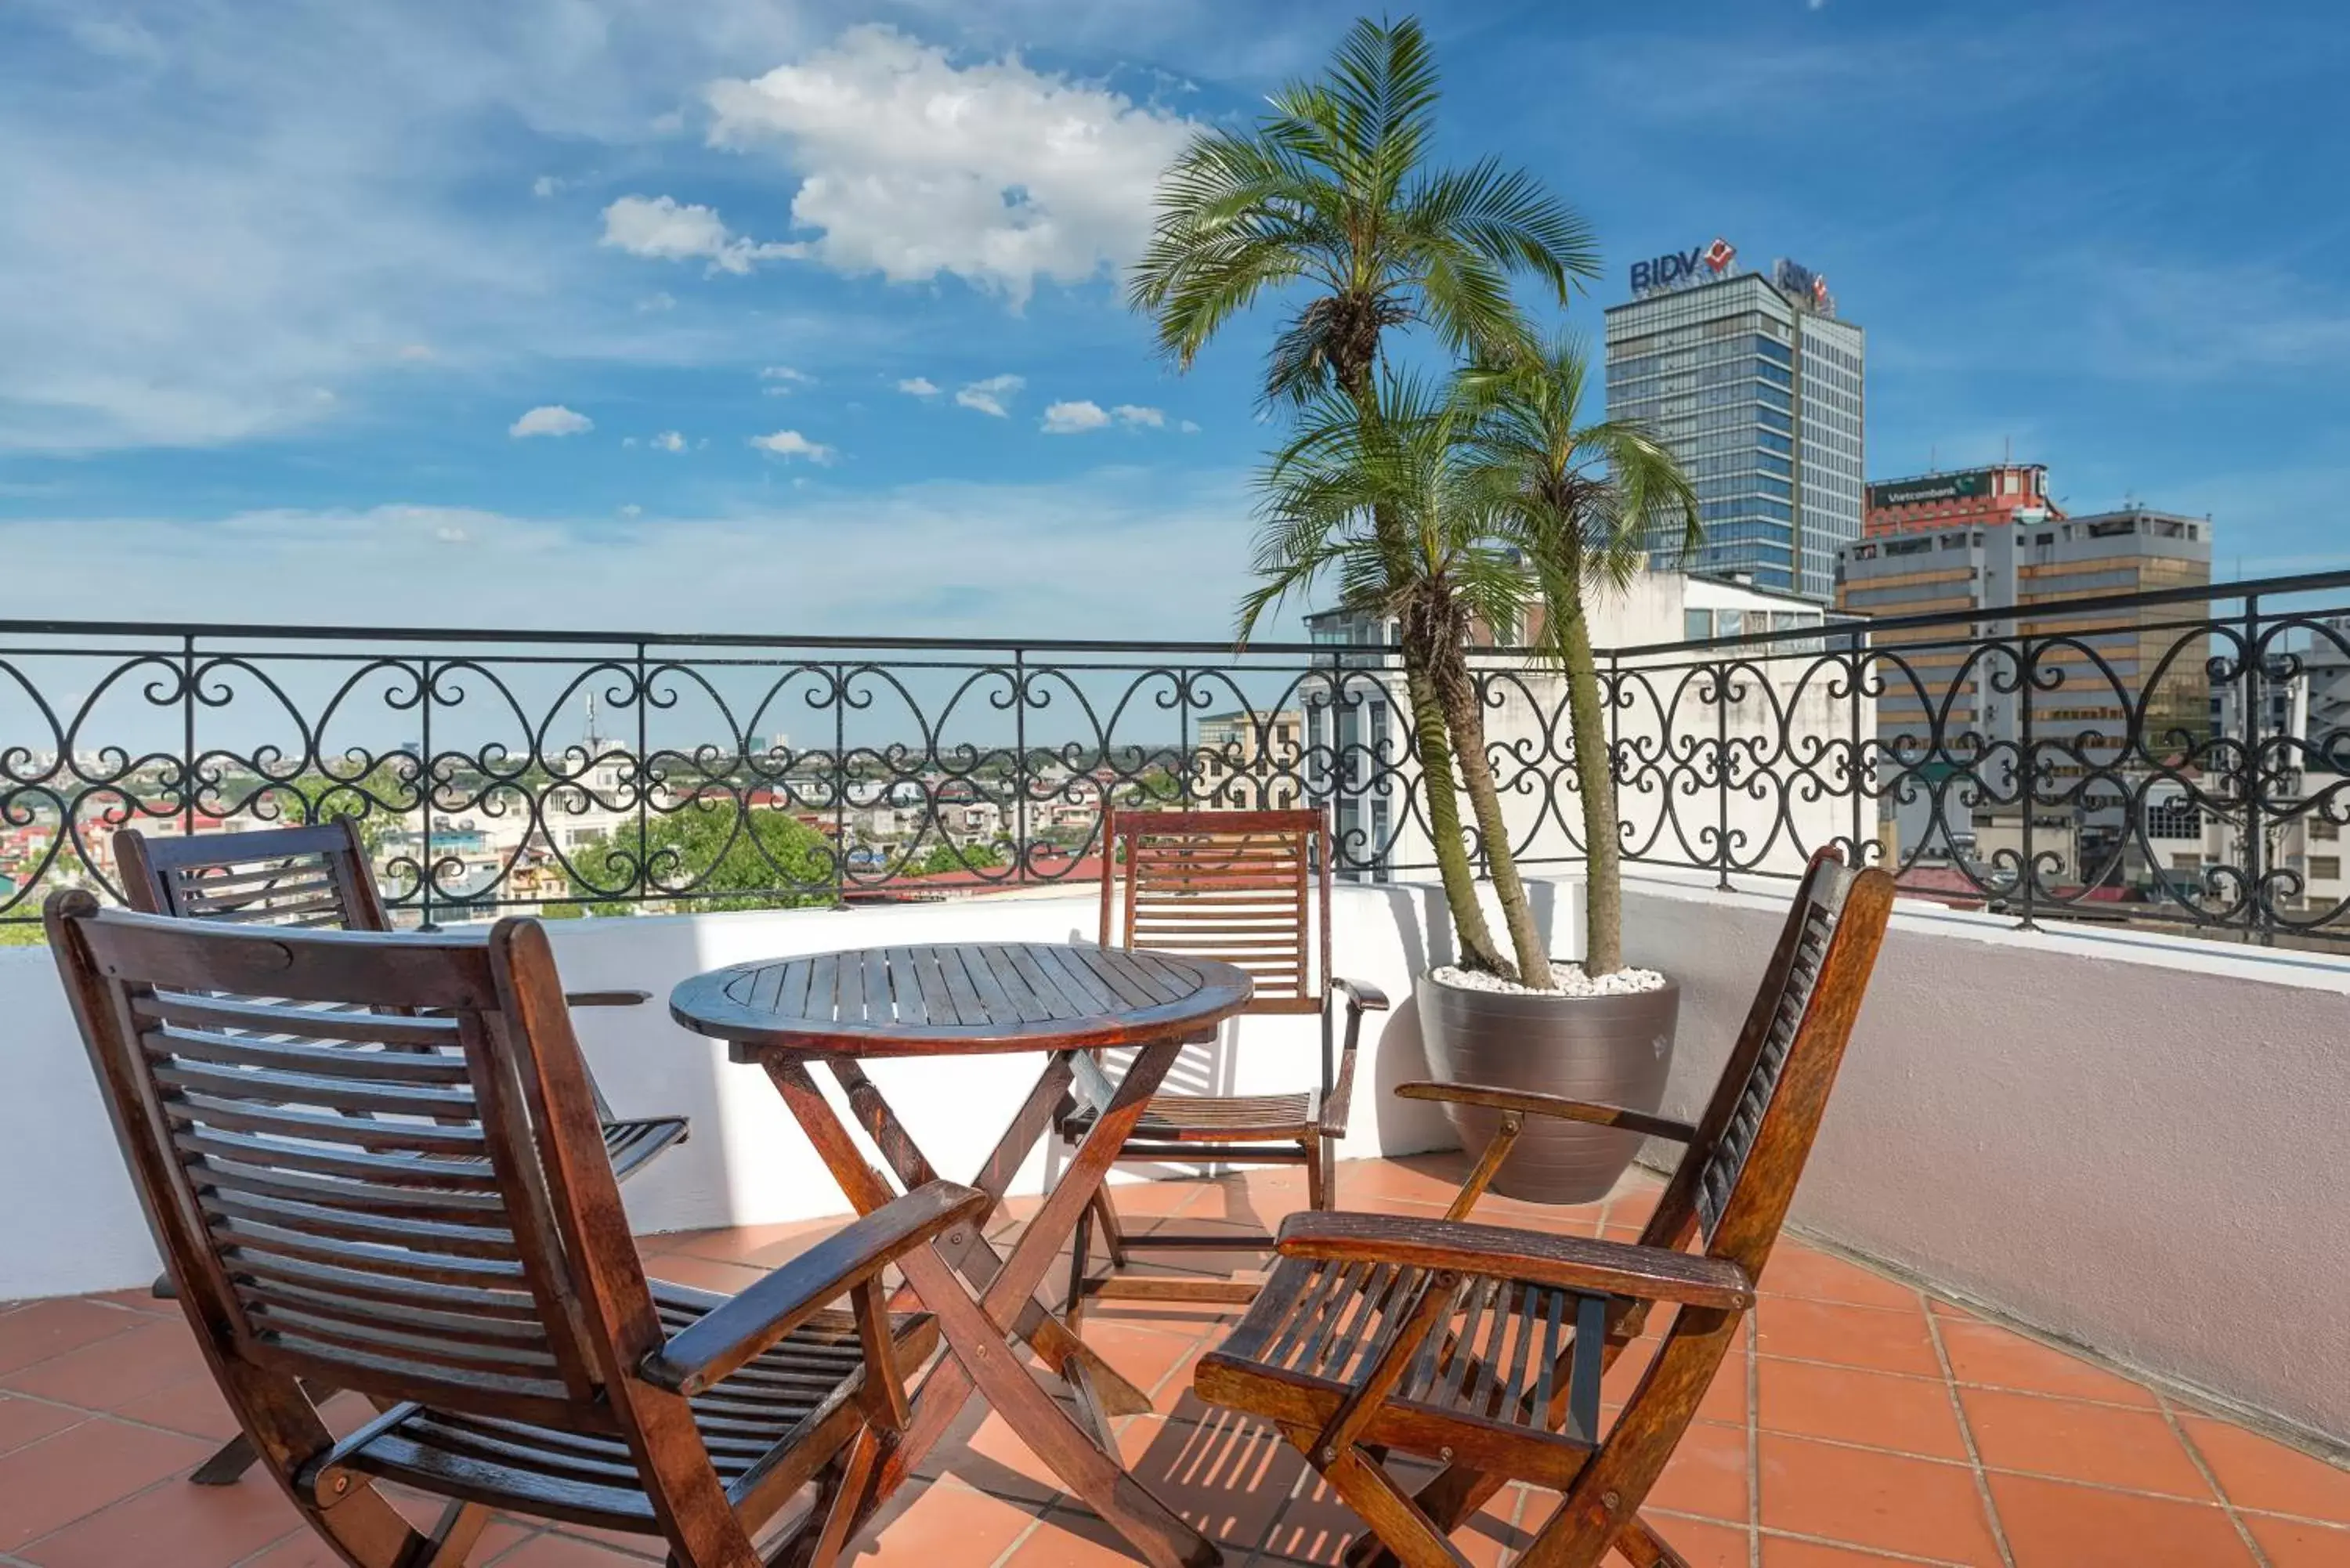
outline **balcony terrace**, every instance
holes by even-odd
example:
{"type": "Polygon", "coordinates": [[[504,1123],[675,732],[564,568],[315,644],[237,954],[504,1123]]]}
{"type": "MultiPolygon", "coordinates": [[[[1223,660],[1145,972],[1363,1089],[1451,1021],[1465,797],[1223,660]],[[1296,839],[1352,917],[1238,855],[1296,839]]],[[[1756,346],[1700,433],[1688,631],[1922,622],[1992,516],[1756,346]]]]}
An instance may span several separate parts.
{"type": "MultiPolygon", "coordinates": [[[[1898,867],[1904,888],[1835,1101],[1755,1316],[1654,1503],[1694,1562],[1796,1568],[1883,1563],[2300,1567],[2350,1560],[2350,1319],[2340,1312],[2350,1104],[2350,893],[2318,874],[2349,807],[2331,670],[2345,666],[2345,576],[2129,601],[2129,669],[2079,627],[1916,625],[1902,640],[1820,625],[1673,645],[1633,616],[1607,659],[1628,846],[1626,950],[1684,987],[1668,1111],[1688,1116],[1718,1074],[1805,852],[1831,841],[1898,867]],[[1923,732],[1880,723],[1877,701],[1899,682],[1928,690],[1923,732]],[[2215,714],[2210,730],[2181,732],[2178,670],[2215,714]]],[[[7,918],[66,881],[110,888],[109,832],[130,820],[197,832],[350,810],[402,920],[448,924],[519,909],[598,916],[548,922],[567,984],[654,992],[720,963],[879,943],[1089,937],[1088,853],[1103,801],[1321,802],[1340,824],[1339,965],[1400,997],[1451,950],[1442,898],[1425,883],[1419,791],[1378,647],[871,644],[21,625],[0,629],[0,820],[18,839],[7,918]]],[[[0,1563],[323,1563],[265,1479],[213,1490],[183,1484],[224,1418],[182,1325],[140,1289],[156,1266],[46,952],[0,950],[0,1563]]],[[[837,1225],[837,1192],[762,1080],[650,1008],[580,1016],[582,1041],[614,1105],[684,1111],[694,1137],[628,1187],[629,1215],[656,1274],[731,1287],[837,1225]]],[[[1244,1562],[1332,1563],[1355,1525],[1272,1437],[1187,1400],[1187,1367],[1222,1326],[1209,1312],[1101,1305],[1085,1333],[1157,1403],[1118,1432],[1139,1472],[1244,1562]]],[[[1035,1564],[1127,1559],[998,1428],[983,1421],[860,1552],[888,1561],[1035,1564]]],[[[1583,898],[1564,719],[1547,679],[1502,652],[1482,655],[1499,765],[1556,951],[1578,950],[1583,898]]],[[[1461,1167],[1440,1119],[1388,1091],[1427,1069],[1417,1014],[1403,1005],[1368,1039],[1340,1190],[1347,1206],[1430,1212],[1461,1167]]],[[[957,1060],[875,1075],[948,1169],[977,1165],[1024,1075],[957,1060]]],[[[1301,1021],[1255,1018],[1184,1064],[1191,1085],[1242,1094],[1310,1079],[1317,1044],[1301,1021]]],[[[1301,1200],[1291,1173],[1180,1180],[1119,1190],[1144,1212],[1275,1221],[1301,1200]]],[[[473,1561],[532,1565],[627,1560],[632,1547],[564,1529],[503,1523],[473,1561]]],[[[1576,1210],[1486,1201],[1509,1222],[1592,1235],[1623,1231],[1653,1199],[1655,1176],[1637,1170],[1606,1204],[1576,1210]]],[[[1507,1560],[1535,1523],[1512,1490],[1463,1544],[1479,1563],[1507,1560]]],[[[1049,1151],[1014,1188],[1037,1191],[1049,1151]]]]}
{"type": "MultiPolygon", "coordinates": [[[[2189,1397],[1982,1315],[1931,1290],[1793,1238],[1774,1256],[1742,1350],[1728,1360],[1648,1508],[1699,1568],[1865,1568],[1893,1563],[2320,1568],[2350,1552],[2350,1476],[2189,1397]]],[[[135,1291],[16,1304],[0,1317],[0,1563],[72,1568],[169,1562],[176,1568],[287,1568],[328,1562],[283,1498],[258,1475],[228,1489],[189,1486],[185,1473],[234,1428],[175,1309],[135,1291]]],[[[1118,1443],[1137,1475],[1223,1548],[1232,1568],[1333,1568],[1359,1527],[1269,1428],[1200,1404],[1188,1388],[1191,1366],[1229,1324],[1211,1311],[1130,1311],[1110,1303],[1087,1322],[1087,1339],[1152,1396],[1155,1412],[1118,1420],[1118,1443]]],[[[974,1410],[859,1555],[863,1563],[1054,1568],[1130,1561],[1103,1527],[995,1417],[974,1410]]],[[[647,1236],[647,1263],[658,1276],[727,1292],[743,1287],[834,1228],[823,1220],[647,1236]]],[[[1295,1172],[1124,1187],[1120,1206],[1158,1222],[1274,1222],[1303,1201],[1295,1172]]],[[[644,1540],[503,1518],[485,1535],[473,1561],[509,1568],[657,1562],[644,1540]]],[[[1466,1162],[1444,1154],[1342,1166],[1348,1204],[1396,1213],[1440,1213],[1466,1162]]],[[[1560,1209],[1489,1199],[1481,1215],[1565,1234],[1632,1236],[1659,1185],[1638,1170],[1604,1203],[1560,1209]]],[[[1543,1499],[1514,1486],[1490,1504],[1461,1542],[1480,1567],[1508,1563],[1539,1524],[1543,1499]]],[[[1633,1385],[1653,1334],[1610,1374],[1608,1408],[1633,1385]]],[[[347,1395],[328,1411],[339,1429],[369,1413],[347,1395]]],[[[1209,1255],[1201,1270],[1247,1264],[1209,1255]]]]}

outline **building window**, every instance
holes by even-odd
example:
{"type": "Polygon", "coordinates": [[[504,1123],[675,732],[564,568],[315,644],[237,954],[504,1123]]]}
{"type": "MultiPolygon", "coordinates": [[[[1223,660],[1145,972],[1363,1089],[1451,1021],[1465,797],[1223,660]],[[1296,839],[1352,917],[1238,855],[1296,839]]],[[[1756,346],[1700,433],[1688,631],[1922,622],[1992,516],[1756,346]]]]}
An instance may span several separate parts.
{"type": "Polygon", "coordinates": [[[1684,637],[1686,640],[1696,641],[1710,639],[1712,635],[1712,615],[1710,609],[1687,607],[1684,611],[1684,637]]]}
{"type": "Polygon", "coordinates": [[[2336,841],[2340,838],[2340,825],[2335,821],[2321,816],[2311,818],[2307,825],[2307,835],[2312,840],[2336,841]]]}
{"type": "Polygon", "coordinates": [[[2183,872],[2199,872],[2202,867],[2202,858],[2199,854],[2184,853],[2173,855],[2171,861],[2172,870],[2183,872]]]}
{"type": "Polygon", "coordinates": [[[2341,877],[2341,857],[2337,856],[2311,856],[2308,860],[2309,878],[2313,881],[2338,881],[2341,877]]]}

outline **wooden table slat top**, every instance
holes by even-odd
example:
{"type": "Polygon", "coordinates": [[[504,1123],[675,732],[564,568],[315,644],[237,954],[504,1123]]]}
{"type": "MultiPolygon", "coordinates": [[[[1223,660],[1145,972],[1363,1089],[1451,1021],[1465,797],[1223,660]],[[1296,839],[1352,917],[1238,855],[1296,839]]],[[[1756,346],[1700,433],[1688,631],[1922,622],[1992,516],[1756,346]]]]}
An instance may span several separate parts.
{"type": "Polygon", "coordinates": [[[1055,943],[962,943],[877,948],[745,963],[692,977],[671,992],[671,1014],[683,1027],[732,1043],[734,1059],[748,1062],[776,1055],[838,1054],[879,1057],[1061,1049],[1135,1043],[1185,1032],[1227,1016],[1248,1000],[1253,981],[1242,970],[1216,961],[1185,955],[1055,943]]]}

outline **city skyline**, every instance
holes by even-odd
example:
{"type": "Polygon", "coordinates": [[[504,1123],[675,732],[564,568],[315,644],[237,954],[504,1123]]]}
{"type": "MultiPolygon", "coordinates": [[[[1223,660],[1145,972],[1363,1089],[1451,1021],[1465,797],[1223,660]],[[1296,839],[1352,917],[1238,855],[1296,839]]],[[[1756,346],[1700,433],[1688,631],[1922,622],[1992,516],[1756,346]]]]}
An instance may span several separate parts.
{"type": "MultiPolygon", "coordinates": [[[[156,5],[16,7],[0,28],[0,542],[23,614],[302,619],[541,627],[626,624],[752,631],[1216,636],[1246,577],[1252,467],[1270,441],[1250,395],[1265,321],[1246,325],[1180,379],[1154,360],[1116,282],[1147,224],[1149,174],[1193,125],[1243,121],[1272,85],[1317,67],[1353,9],[1302,5],[1238,40],[1205,7],[877,7],[734,3],[681,17],[615,0],[586,6],[412,7],[374,22],[321,5],[272,16],[156,5]],[[1194,569],[1111,595],[1179,537],[1194,569]],[[1095,156],[1056,156],[1053,126],[1081,130],[1095,156]],[[970,118],[941,133],[927,108],[951,99],[970,118]]],[[[2008,447],[2050,464],[2074,513],[2139,500],[2223,522],[2222,577],[2332,565],[2324,504],[2350,477],[2350,432],[2339,421],[2350,305],[2332,261],[2344,215],[2282,199],[2340,160],[2345,138],[2317,89],[2350,52],[2350,30],[2321,7],[2269,6],[2250,22],[2178,5],[1868,8],[1794,1],[1558,17],[1536,6],[1461,5],[1427,17],[1447,85],[1440,157],[1521,162],[1593,221],[1605,270],[1564,321],[1593,345],[1635,262],[1714,234],[1819,267],[1869,336],[1868,479],[1995,461],[2008,447]],[[2198,83],[2193,115],[2148,116],[2137,88],[2176,76],[2198,83]]]]}

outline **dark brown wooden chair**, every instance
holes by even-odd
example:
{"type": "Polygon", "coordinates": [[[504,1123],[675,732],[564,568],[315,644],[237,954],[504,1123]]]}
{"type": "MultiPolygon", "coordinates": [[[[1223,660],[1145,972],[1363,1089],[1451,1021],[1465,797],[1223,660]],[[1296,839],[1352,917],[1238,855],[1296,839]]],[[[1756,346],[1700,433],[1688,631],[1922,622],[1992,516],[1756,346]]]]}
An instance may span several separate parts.
{"type": "Polygon", "coordinates": [[[88,892],[68,889],[47,903],[47,933],[124,1156],[204,1357],[265,1469],[342,1561],[360,1568],[453,1568],[495,1508],[660,1539],[680,1568],[835,1562],[869,1475],[906,1423],[905,1371],[920,1366],[938,1343],[930,1316],[888,1313],[881,1273],[890,1262],[983,1215],[989,1200],[975,1189],[932,1182],[863,1218],[732,1298],[647,1280],[629,1233],[548,941],[536,921],[509,919],[481,936],[288,931],[104,910],[88,892]],[[357,1389],[380,1404],[379,1417],[337,1441],[304,1390],[320,1385],[357,1389]],[[412,1528],[378,1488],[386,1480],[447,1500],[432,1530],[412,1528]],[[785,1507],[813,1482],[815,1506],[797,1516],[785,1507]]]}
{"type": "MultiPolygon", "coordinates": [[[[1377,987],[1331,973],[1332,854],[1326,815],[1319,810],[1105,812],[1099,942],[1221,960],[1249,972],[1256,989],[1244,1014],[1315,1015],[1321,1020],[1321,1081],[1319,1090],[1232,1097],[1167,1092],[1154,1096],[1119,1161],[1305,1166],[1311,1208],[1327,1210],[1335,1202],[1335,1149],[1347,1129],[1363,1013],[1389,1006],[1377,987]],[[1345,999],[1344,1036],[1336,1030],[1335,1009],[1345,999]]],[[[1075,1231],[1066,1316],[1076,1325],[1088,1298],[1247,1303],[1259,1287],[1248,1281],[1122,1273],[1137,1252],[1225,1253],[1271,1248],[1273,1238],[1159,1229],[1143,1235],[1124,1230],[1107,1187],[1075,1231]],[[1098,1220],[1111,1267],[1103,1278],[1091,1272],[1091,1231],[1098,1220]]],[[[1065,1140],[1081,1139],[1111,1095],[1111,1085],[1091,1057],[1080,1054],[1073,1093],[1057,1126],[1065,1140]]]]}
{"type": "Polygon", "coordinates": [[[1445,1220],[1302,1212],[1283,1226],[1277,1262],[1263,1293],[1222,1345],[1201,1359],[1194,1383],[1199,1397],[1275,1424],[1371,1528],[1349,1557],[1356,1568],[1394,1557],[1413,1568],[1465,1568],[1449,1536],[1508,1480],[1523,1480],[1565,1495],[1523,1557],[1542,1568],[1589,1568],[1613,1549],[1638,1568],[1687,1564],[1638,1512],[1742,1326],[1817,1130],[1889,913],[1893,883],[1879,868],[1851,875],[1833,855],[1815,858],[1719,1087],[1695,1127],[1531,1093],[1415,1085],[1418,1097],[1464,1099],[1502,1112],[1503,1150],[1523,1115],[1562,1115],[1682,1140],[1688,1149],[1636,1244],[1476,1224],[1464,1218],[1500,1158],[1491,1147],[1445,1220]],[[1661,1302],[1676,1308],[1652,1363],[1610,1428],[1601,1429],[1600,1378],[1661,1302]],[[1391,1449],[1425,1457],[1447,1467],[1412,1496],[1385,1469],[1391,1449]]]}
{"type": "MultiPolygon", "coordinates": [[[[149,837],[134,827],[123,829],[113,841],[125,903],[144,913],[249,926],[386,932],[391,926],[353,821],[339,816],[317,825],[231,833],[149,837]]],[[[622,1119],[614,1114],[590,1074],[588,1083],[613,1169],[623,1179],[687,1137],[690,1125],[682,1116],[622,1119]]],[[[249,1444],[234,1438],[192,1476],[198,1485],[224,1485],[234,1481],[255,1460],[249,1444]]],[[[642,990],[571,992],[566,999],[573,1006],[637,1005],[650,999],[642,990]]],[[[157,1282],[158,1295],[171,1294],[169,1275],[157,1282]]],[[[322,1401],[332,1391],[315,1390],[322,1401]]]]}

